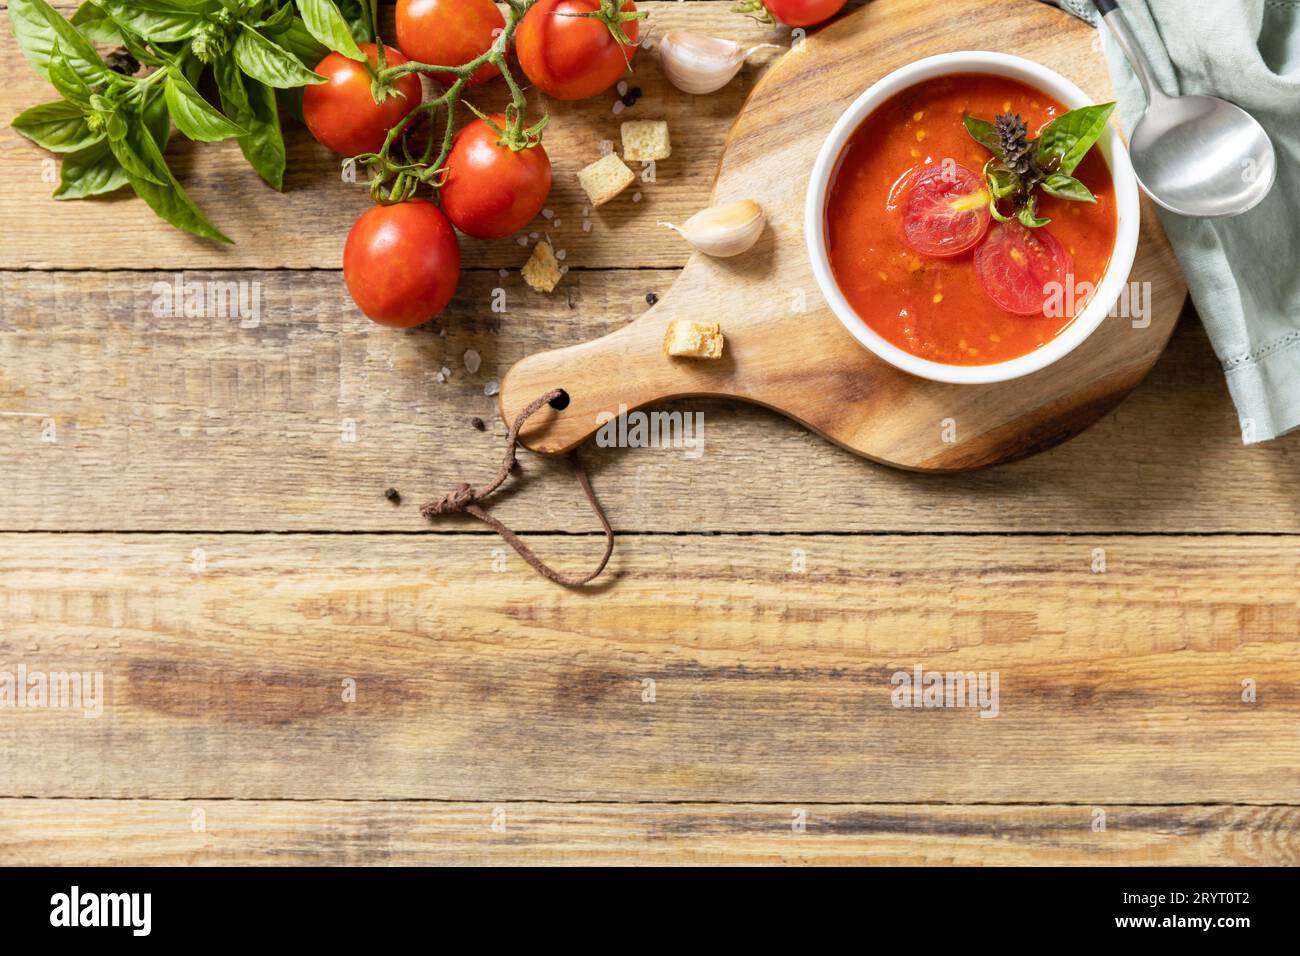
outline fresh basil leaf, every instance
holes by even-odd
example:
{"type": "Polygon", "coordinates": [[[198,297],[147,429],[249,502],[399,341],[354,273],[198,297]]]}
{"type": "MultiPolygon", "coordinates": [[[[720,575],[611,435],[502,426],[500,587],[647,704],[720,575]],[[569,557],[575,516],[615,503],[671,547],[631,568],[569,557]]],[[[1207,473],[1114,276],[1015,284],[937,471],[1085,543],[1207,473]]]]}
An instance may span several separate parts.
{"type": "Polygon", "coordinates": [[[89,105],[93,91],[76,71],[56,41],[53,47],[48,67],[48,80],[63,97],[83,108],[89,105]]]}
{"type": "Polygon", "coordinates": [[[71,67],[82,80],[88,83],[100,82],[108,71],[91,43],[70,23],[58,13],[44,0],[9,0],[9,11],[12,29],[20,48],[35,70],[42,76],[48,79],[54,49],[59,46],[71,67]]]}
{"type": "Polygon", "coordinates": [[[135,35],[132,31],[124,29],[121,34],[121,43],[130,55],[143,65],[156,67],[164,65],[167,61],[150,50],[142,39],[135,35]]]}
{"type": "Polygon", "coordinates": [[[91,0],[86,0],[78,9],[70,21],[86,38],[94,43],[121,45],[123,41],[120,29],[116,23],[100,6],[91,0]]]}
{"type": "Polygon", "coordinates": [[[285,89],[326,82],[325,78],[309,70],[292,54],[274,42],[259,34],[247,24],[242,24],[236,37],[233,50],[236,61],[244,73],[269,86],[285,89]]]}
{"type": "Polygon", "coordinates": [[[290,27],[294,18],[294,9],[292,5],[287,4],[278,9],[270,16],[256,25],[257,30],[267,36],[274,36],[284,32],[290,27]]]}
{"type": "Polygon", "coordinates": [[[1059,116],[1042,129],[1037,140],[1037,156],[1039,164],[1045,169],[1070,175],[1103,132],[1116,103],[1112,102],[1072,110],[1059,116]]]}
{"type": "Polygon", "coordinates": [[[57,200],[72,200],[107,194],[128,184],[127,175],[113,154],[107,140],[102,140],[96,144],[65,156],[61,165],[60,184],[52,196],[57,200]]]}
{"type": "Polygon", "coordinates": [[[1095,203],[1096,199],[1086,185],[1068,174],[1060,173],[1055,173],[1048,176],[1042,184],[1043,190],[1054,197],[1066,200],[1095,203]]]}
{"type": "Polygon", "coordinates": [[[365,59],[354,38],[347,22],[332,0],[295,0],[306,29],[315,39],[330,49],[355,60],[365,59]]]}
{"type": "Polygon", "coordinates": [[[247,131],[223,115],[206,101],[177,67],[169,65],[164,83],[166,103],[171,116],[180,130],[192,140],[213,142],[244,135],[247,131]]]}
{"type": "Polygon", "coordinates": [[[367,3],[362,0],[339,0],[338,7],[341,13],[347,21],[354,38],[358,43],[365,42],[373,42],[375,38],[367,3]]]}
{"type": "Polygon", "coordinates": [[[155,85],[146,92],[145,99],[141,107],[141,116],[160,152],[166,148],[171,132],[171,120],[162,89],[155,85]]]}
{"type": "Polygon", "coordinates": [[[286,31],[278,37],[277,42],[308,68],[314,68],[329,54],[330,50],[314,38],[301,20],[295,17],[286,31]]]}
{"type": "Polygon", "coordinates": [[[963,124],[971,137],[978,143],[990,151],[1001,160],[1005,159],[999,137],[995,124],[969,115],[963,115],[963,124]]]}
{"type": "Polygon", "coordinates": [[[1038,217],[1035,210],[1036,204],[1032,198],[1017,209],[1016,216],[1020,223],[1029,228],[1038,228],[1049,224],[1051,220],[1038,217]]]}
{"type": "Polygon", "coordinates": [[[213,66],[223,110],[248,131],[238,139],[244,156],[263,179],[275,189],[282,190],[286,161],[286,153],[280,126],[274,89],[244,76],[231,56],[220,58],[213,66]]]}
{"type": "Polygon", "coordinates": [[[986,178],[990,192],[994,200],[1002,199],[1020,190],[1021,186],[1020,177],[1012,170],[998,166],[987,170],[986,178]]]}
{"type": "Polygon", "coordinates": [[[133,182],[137,180],[157,186],[165,186],[165,180],[159,177],[139,155],[129,141],[128,136],[129,127],[123,129],[121,136],[115,137],[110,129],[108,143],[113,155],[133,182]]]}
{"type": "Polygon", "coordinates": [[[11,126],[22,135],[43,148],[58,153],[71,153],[85,148],[101,140],[104,132],[95,133],[90,130],[82,109],[76,104],[63,100],[31,107],[13,120],[11,126]]]}
{"type": "Polygon", "coordinates": [[[204,238],[225,242],[232,242],[203,215],[171,173],[157,145],[141,124],[133,124],[128,135],[130,148],[149,167],[149,178],[139,177],[127,168],[128,178],[133,189],[154,211],[157,215],[173,225],[204,238]]]}
{"type": "Polygon", "coordinates": [[[204,15],[216,13],[220,8],[218,4],[205,2],[189,4],[164,0],[94,0],[118,24],[153,42],[171,42],[189,39],[205,19],[204,15]]]}

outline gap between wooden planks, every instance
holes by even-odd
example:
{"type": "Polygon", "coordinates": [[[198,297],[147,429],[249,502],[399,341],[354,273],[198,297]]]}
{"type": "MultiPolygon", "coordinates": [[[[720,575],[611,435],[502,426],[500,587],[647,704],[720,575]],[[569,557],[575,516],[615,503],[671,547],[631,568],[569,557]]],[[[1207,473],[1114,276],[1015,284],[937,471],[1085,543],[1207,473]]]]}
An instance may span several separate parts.
{"type": "MultiPolygon", "coordinates": [[[[188,272],[0,272],[0,526],[10,530],[464,530],[469,520],[425,524],[416,507],[461,482],[483,483],[499,465],[506,431],[483,387],[525,354],[602,335],[644,312],[646,292],[664,293],[677,270],[571,271],[554,295],[539,294],[493,271],[469,271],[448,313],[424,328],[402,332],[376,326],[356,315],[337,272],[264,271],[188,272]],[[180,281],[233,284],[258,302],[257,320],[154,314],[159,292],[180,281]],[[381,498],[386,487],[398,488],[406,502],[396,509],[381,498]],[[479,352],[483,366],[471,375],[463,363],[467,350],[479,352]],[[491,309],[498,287],[505,293],[505,313],[491,309]],[[489,425],[486,434],[469,427],[475,414],[489,425]],[[441,367],[451,370],[450,382],[436,381],[441,367]]],[[[595,485],[619,531],[769,531],[1300,532],[1300,436],[1244,448],[1218,365],[1195,315],[1187,315],[1155,370],[1115,412],[1063,447],[1010,466],[964,475],[926,476],[901,473],[863,462],[771,412],[724,401],[678,402],[669,409],[704,416],[703,450],[584,447],[595,485]]],[[[493,508],[519,530],[595,530],[595,526],[563,462],[523,454],[521,480],[493,508]]]]}
{"type": "MultiPolygon", "coordinates": [[[[5,201],[0,207],[0,235],[24,237],[0,247],[0,268],[79,268],[90,262],[105,268],[340,267],[345,234],[370,201],[365,182],[344,182],[338,157],[316,143],[299,123],[285,122],[288,165],[283,194],[262,184],[234,143],[194,144],[175,132],[167,154],[173,170],[202,210],[238,244],[233,248],[199,240],[163,224],[129,190],[94,201],[56,202],[49,197],[57,181],[47,182],[51,156],[5,127],[0,130],[0,163],[8,172],[5,201]]],[[[552,112],[544,141],[555,172],[549,204],[559,222],[537,219],[531,229],[548,232],[557,247],[567,248],[570,264],[584,267],[681,266],[691,249],[674,233],[655,224],[660,220],[682,222],[707,204],[725,136],[761,68],[781,51],[761,50],[726,89],[707,96],[692,96],[674,89],[663,76],[656,49],[638,51],[628,82],[644,90],[638,105],[619,116],[612,113],[615,91],[578,103],[558,102],[529,90],[531,115],[552,112]],[[618,144],[623,119],[669,119],[675,152],[655,167],[655,183],[641,182],[609,204],[594,210],[575,179],[578,170],[599,157],[602,140],[618,144]]],[[[638,6],[650,13],[648,35],[653,41],[673,29],[688,29],[733,38],[747,47],[766,42],[790,45],[790,30],[766,26],[730,10],[731,0],[648,2],[638,6]]],[[[6,20],[0,32],[0,122],[6,123],[26,107],[56,98],[48,83],[33,72],[18,50],[6,20]]],[[[486,243],[463,238],[464,261],[481,266],[519,268],[529,254],[511,239],[486,243]]],[[[486,110],[503,108],[508,94],[500,81],[470,95],[474,104],[486,110]]],[[[57,4],[67,14],[78,4],[57,4]]]]}
{"type": "MultiPolygon", "coordinates": [[[[948,536],[637,536],[625,539],[598,598],[552,587],[486,536],[255,535],[0,535],[0,660],[7,670],[100,671],[106,687],[101,717],[68,710],[0,709],[0,796],[87,797],[793,802],[1290,803],[1300,791],[1298,554],[1291,538],[971,538],[948,536]],[[891,703],[892,676],[920,664],[928,670],[999,673],[998,717],[985,719],[973,708],[899,709],[891,703]],[[344,700],[346,680],[355,680],[355,702],[344,700]]],[[[537,551],[564,567],[587,564],[599,543],[593,537],[537,536],[537,551]]]]}
{"type": "Polygon", "coordinates": [[[504,863],[619,865],[623,864],[1135,865],[1294,865],[1300,862],[1300,807],[1019,806],[672,804],[562,804],[528,803],[0,800],[0,863],[62,865],[166,865],[275,863],[282,865],[394,865],[504,863]]]}

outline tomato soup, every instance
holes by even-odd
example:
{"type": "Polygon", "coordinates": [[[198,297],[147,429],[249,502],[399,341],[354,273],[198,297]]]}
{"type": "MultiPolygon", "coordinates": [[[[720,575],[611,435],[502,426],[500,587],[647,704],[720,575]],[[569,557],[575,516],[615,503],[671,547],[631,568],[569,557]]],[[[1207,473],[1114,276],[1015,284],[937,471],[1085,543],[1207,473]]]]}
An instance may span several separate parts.
{"type": "Polygon", "coordinates": [[[917,235],[916,214],[948,183],[964,177],[982,187],[982,170],[991,153],[973,139],[962,124],[965,114],[990,120],[999,114],[1016,113],[1025,120],[1031,136],[1067,108],[1044,93],[1013,79],[986,74],[961,74],[923,81],[890,98],[862,123],[843,150],[831,181],[825,223],[830,265],[841,292],[866,324],[890,343],[921,358],[952,365],[983,365],[1009,360],[1033,351],[1059,335],[1082,310],[1106,271],[1116,237],[1115,197],[1109,170],[1099,149],[1091,149],[1073,173],[1096,196],[1095,204],[1040,195],[1036,212],[1051,223],[1039,229],[993,222],[974,236],[962,206],[929,235],[917,235]],[[1002,252],[1022,261],[1015,237],[1028,237],[1036,253],[1067,263],[1065,287],[1049,301],[1039,289],[1026,309],[1011,290],[998,287],[998,271],[988,266],[1002,252]]]}

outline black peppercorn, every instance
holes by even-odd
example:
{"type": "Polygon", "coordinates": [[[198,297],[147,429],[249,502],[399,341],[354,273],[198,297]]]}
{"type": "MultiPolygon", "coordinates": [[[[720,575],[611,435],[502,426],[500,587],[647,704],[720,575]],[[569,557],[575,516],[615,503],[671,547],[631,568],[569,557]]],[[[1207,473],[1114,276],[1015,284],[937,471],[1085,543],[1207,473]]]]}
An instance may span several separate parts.
{"type": "Polygon", "coordinates": [[[652,305],[656,304],[658,300],[658,296],[653,292],[647,292],[645,296],[645,300],[647,304],[652,305]]]}
{"type": "Polygon", "coordinates": [[[480,417],[475,416],[470,419],[470,423],[473,428],[482,432],[485,428],[485,423],[480,417]]]}
{"type": "Polygon", "coordinates": [[[389,487],[384,493],[384,497],[389,501],[395,504],[401,504],[401,494],[394,488],[389,487]]]}

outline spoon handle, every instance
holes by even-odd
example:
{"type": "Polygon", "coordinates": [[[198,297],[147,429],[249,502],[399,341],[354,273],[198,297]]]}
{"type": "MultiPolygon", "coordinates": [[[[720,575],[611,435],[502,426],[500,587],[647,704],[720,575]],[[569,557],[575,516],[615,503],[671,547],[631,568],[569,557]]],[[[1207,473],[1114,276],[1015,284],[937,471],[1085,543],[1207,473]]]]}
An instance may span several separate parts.
{"type": "Polygon", "coordinates": [[[1115,38],[1140,81],[1149,104],[1167,97],[1157,78],[1156,78],[1127,21],[1115,0],[1092,0],[1105,24],[1115,38]]]}

